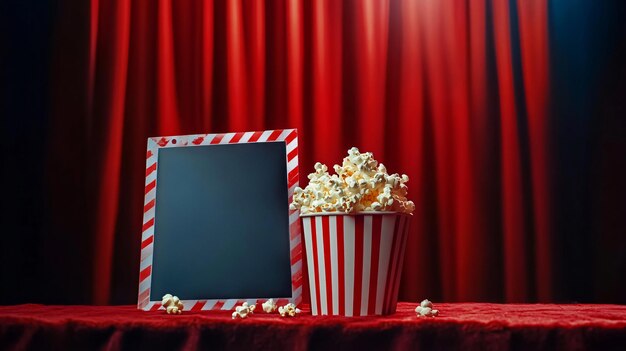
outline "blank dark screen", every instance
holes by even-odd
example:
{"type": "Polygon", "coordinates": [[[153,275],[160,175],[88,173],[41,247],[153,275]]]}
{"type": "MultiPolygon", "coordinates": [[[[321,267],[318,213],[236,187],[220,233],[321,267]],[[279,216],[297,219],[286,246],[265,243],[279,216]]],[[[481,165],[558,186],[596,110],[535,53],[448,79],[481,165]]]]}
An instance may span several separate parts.
{"type": "Polygon", "coordinates": [[[164,294],[171,293],[182,299],[207,299],[291,297],[288,196],[286,168],[286,148],[284,142],[259,143],[163,148],[158,151],[154,248],[151,289],[151,300],[160,300],[164,294]]]}

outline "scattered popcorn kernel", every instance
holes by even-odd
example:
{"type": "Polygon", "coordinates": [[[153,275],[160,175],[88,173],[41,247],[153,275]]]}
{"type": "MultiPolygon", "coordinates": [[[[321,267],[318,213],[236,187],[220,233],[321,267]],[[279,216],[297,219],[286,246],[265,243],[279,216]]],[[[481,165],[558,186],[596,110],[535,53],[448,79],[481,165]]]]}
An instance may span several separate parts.
{"type": "Polygon", "coordinates": [[[167,294],[163,296],[161,304],[166,309],[166,313],[169,314],[181,314],[184,307],[184,306],[177,296],[174,296],[170,294],[167,294]]]}
{"type": "Polygon", "coordinates": [[[292,303],[288,303],[287,305],[279,307],[278,311],[282,318],[283,317],[294,317],[302,311],[300,309],[296,308],[296,305],[292,303]]]}
{"type": "Polygon", "coordinates": [[[269,313],[275,312],[277,310],[277,306],[275,301],[272,299],[270,299],[268,300],[262,304],[262,308],[264,312],[269,313]]]}
{"type": "Polygon", "coordinates": [[[420,305],[415,308],[415,311],[418,317],[434,317],[438,315],[439,311],[435,309],[433,309],[433,305],[432,302],[427,299],[424,299],[420,304],[420,305]]]}
{"type": "Polygon", "coordinates": [[[255,310],[256,305],[250,305],[246,302],[244,302],[241,306],[237,306],[232,314],[232,319],[240,318],[242,319],[247,318],[249,314],[253,314],[254,308],[255,310]]]}

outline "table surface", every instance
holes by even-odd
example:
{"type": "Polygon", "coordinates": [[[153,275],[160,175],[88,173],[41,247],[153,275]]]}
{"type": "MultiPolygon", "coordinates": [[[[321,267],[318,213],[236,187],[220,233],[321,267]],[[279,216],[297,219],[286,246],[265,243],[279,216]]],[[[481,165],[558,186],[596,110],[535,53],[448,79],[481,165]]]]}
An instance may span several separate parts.
{"type": "MultiPolygon", "coordinates": [[[[77,331],[85,332],[90,330],[104,333],[103,340],[108,340],[116,331],[131,332],[121,339],[129,341],[129,335],[136,337],[137,329],[161,337],[170,332],[187,328],[198,334],[193,339],[204,340],[205,344],[230,348],[239,342],[228,335],[240,335],[240,341],[247,340],[265,348],[283,344],[286,349],[323,349],[326,342],[334,340],[332,345],[369,345],[399,348],[403,345],[447,345],[451,348],[458,347],[480,349],[493,342],[501,346],[526,345],[530,350],[548,342],[548,348],[569,348],[573,345],[607,348],[626,349],[626,306],[594,304],[502,304],[480,303],[434,303],[441,315],[433,318],[418,318],[413,310],[418,303],[399,303],[396,314],[379,317],[358,317],[312,316],[305,305],[302,314],[294,318],[282,318],[277,314],[266,314],[260,311],[245,319],[232,319],[230,311],[185,312],[181,315],[168,315],[163,311],[140,311],[134,306],[55,306],[33,305],[0,306],[0,345],[14,345],[25,337],[13,329],[26,325],[32,330],[52,330],[56,333],[76,335],[77,331]],[[298,343],[281,343],[273,338],[294,338],[298,343]],[[213,343],[218,332],[223,334],[217,344],[213,343]]],[[[146,335],[135,343],[149,349],[145,341],[154,337],[146,335]]],[[[26,341],[31,347],[33,341],[26,341]]]]}
{"type": "Polygon", "coordinates": [[[169,315],[162,311],[140,311],[134,306],[105,306],[61,305],[55,306],[32,304],[5,306],[0,306],[0,323],[13,323],[23,321],[38,323],[94,322],[122,326],[128,323],[159,327],[173,323],[220,323],[227,324],[250,323],[308,325],[335,323],[350,327],[374,320],[384,322],[406,324],[444,324],[448,323],[483,324],[503,326],[524,326],[551,325],[557,327],[568,327],[601,325],[605,327],[626,328],[626,305],[586,304],[504,304],[482,303],[436,303],[434,307],[440,311],[439,317],[417,317],[414,309],[419,303],[399,303],[395,314],[387,316],[364,317],[312,316],[305,304],[303,312],[295,318],[282,318],[277,314],[267,314],[259,310],[248,318],[232,320],[231,315],[232,311],[211,311],[191,312],[185,311],[180,315],[169,315]]]}

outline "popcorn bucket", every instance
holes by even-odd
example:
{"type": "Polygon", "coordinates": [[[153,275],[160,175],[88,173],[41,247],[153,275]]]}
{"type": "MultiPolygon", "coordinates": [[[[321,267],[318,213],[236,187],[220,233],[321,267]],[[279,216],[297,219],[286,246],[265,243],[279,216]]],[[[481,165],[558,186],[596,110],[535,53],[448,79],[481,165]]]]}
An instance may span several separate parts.
{"type": "Polygon", "coordinates": [[[311,298],[311,310],[313,315],[366,316],[392,314],[396,311],[397,298],[410,219],[410,214],[391,212],[369,212],[353,214],[321,213],[301,215],[304,233],[311,298]]]}

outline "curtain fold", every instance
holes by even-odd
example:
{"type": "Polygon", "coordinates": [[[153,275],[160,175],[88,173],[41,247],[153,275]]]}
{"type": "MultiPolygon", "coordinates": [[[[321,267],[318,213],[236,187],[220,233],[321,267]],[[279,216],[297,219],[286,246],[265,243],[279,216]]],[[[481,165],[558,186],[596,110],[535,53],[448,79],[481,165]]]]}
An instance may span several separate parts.
{"type": "MultiPolygon", "coordinates": [[[[549,301],[554,298],[552,261],[554,244],[552,239],[548,105],[548,22],[546,1],[409,1],[254,1],[92,0],[85,19],[90,32],[83,40],[85,77],[74,86],[85,91],[88,137],[83,145],[90,155],[84,159],[73,154],[55,154],[55,158],[84,168],[86,192],[77,195],[66,182],[52,196],[84,197],[88,253],[93,259],[89,301],[99,304],[135,302],[139,259],[145,142],[148,136],[287,128],[300,129],[301,184],[315,161],[338,164],[351,145],[372,153],[392,171],[409,174],[409,196],[416,203],[399,299],[416,300],[427,296],[448,301],[549,301]]],[[[77,118],[57,107],[52,123],[58,129],[77,118]]],[[[51,174],[62,170],[60,164],[50,164],[51,174]]],[[[56,210],[55,216],[69,216],[65,211],[56,210]]]]}

